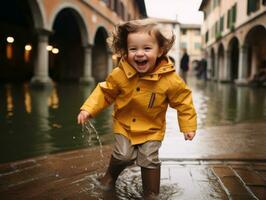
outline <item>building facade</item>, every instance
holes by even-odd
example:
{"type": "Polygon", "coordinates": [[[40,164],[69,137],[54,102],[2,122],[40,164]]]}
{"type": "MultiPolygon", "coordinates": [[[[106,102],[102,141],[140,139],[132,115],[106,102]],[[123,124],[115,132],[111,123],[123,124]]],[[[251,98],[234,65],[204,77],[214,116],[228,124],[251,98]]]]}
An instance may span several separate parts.
{"type": "Polygon", "coordinates": [[[73,80],[86,82],[95,80],[103,80],[112,67],[112,53],[106,44],[106,39],[113,28],[115,24],[122,21],[147,17],[144,0],[40,0],[29,0],[25,1],[11,0],[9,1],[2,1],[0,9],[0,24],[1,28],[0,33],[0,65],[1,69],[0,78],[1,81],[31,80],[32,83],[41,84],[48,84],[55,80],[73,80]]]}
{"type": "Polygon", "coordinates": [[[201,31],[203,39],[203,46],[208,56],[208,77],[211,79],[224,82],[234,82],[238,84],[247,84],[251,82],[261,70],[266,68],[265,64],[266,60],[266,0],[202,0],[199,10],[204,12],[204,22],[201,31]]]}
{"type": "Polygon", "coordinates": [[[201,34],[201,26],[198,24],[181,24],[180,29],[180,57],[182,57],[183,51],[185,48],[190,58],[190,69],[193,68],[194,68],[194,66],[201,58],[202,39],[201,34]]]}

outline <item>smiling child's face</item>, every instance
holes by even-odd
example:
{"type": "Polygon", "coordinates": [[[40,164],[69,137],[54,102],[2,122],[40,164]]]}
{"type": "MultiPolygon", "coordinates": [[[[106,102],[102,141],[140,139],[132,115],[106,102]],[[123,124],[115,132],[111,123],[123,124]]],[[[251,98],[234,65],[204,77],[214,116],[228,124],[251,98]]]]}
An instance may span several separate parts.
{"type": "Polygon", "coordinates": [[[162,51],[159,47],[158,43],[153,33],[150,34],[146,32],[135,32],[137,33],[132,33],[128,34],[127,41],[127,59],[128,63],[132,66],[140,73],[146,73],[152,71],[154,68],[156,64],[156,60],[162,55],[162,51]]]}

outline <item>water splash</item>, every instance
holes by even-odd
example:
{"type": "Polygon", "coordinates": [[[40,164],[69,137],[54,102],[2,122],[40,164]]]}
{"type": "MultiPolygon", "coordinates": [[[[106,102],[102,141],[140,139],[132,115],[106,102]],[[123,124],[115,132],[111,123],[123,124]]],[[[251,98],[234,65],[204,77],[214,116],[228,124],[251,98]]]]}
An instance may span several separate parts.
{"type": "Polygon", "coordinates": [[[101,158],[102,159],[104,158],[103,153],[102,142],[101,142],[99,134],[96,129],[90,121],[91,120],[87,120],[82,126],[82,133],[87,136],[87,141],[89,146],[93,146],[93,144],[96,138],[96,142],[97,141],[99,145],[99,149],[101,158]]]}

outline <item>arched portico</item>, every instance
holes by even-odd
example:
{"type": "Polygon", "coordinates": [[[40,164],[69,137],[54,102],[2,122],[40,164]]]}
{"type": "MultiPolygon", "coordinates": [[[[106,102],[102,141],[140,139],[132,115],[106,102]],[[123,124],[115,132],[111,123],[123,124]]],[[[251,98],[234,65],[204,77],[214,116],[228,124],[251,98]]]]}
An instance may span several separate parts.
{"type": "Polygon", "coordinates": [[[3,81],[27,81],[31,78],[34,73],[35,69],[34,69],[36,57],[38,57],[37,51],[38,45],[38,38],[36,33],[36,29],[43,27],[44,23],[42,14],[40,10],[39,5],[36,0],[30,0],[25,2],[16,0],[11,0],[2,2],[0,9],[0,17],[1,27],[0,34],[2,39],[1,44],[5,44],[4,48],[2,45],[0,52],[0,64],[1,68],[0,79],[3,81]],[[7,41],[7,37],[11,37],[9,41],[7,41]]]}
{"type": "Polygon", "coordinates": [[[108,65],[110,65],[109,61],[109,57],[111,56],[108,50],[108,47],[106,41],[108,34],[105,28],[103,27],[99,27],[96,32],[95,34],[93,47],[92,48],[92,58],[93,56],[92,65],[92,74],[94,78],[98,81],[101,81],[105,79],[109,69],[108,65]]]}
{"type": "Polygon", "coordinates": [[[218,60],[217,64],[218,64],[217,68],[218,70],[218,74],[217,79],[219,80],[223,80],[225,76],[225,72],[224,59],[224,47],[222,43],[221,43],[218,48],[218,60]]]}
{"type": "Polygon", "coordinates": [[[210,71],[210,78],[213,79],[215,78],[216,70],[216,66],[215,68],[216,62],[215,57],[216,59],[214,48],[211,48],[210,53],[210,65],[209,69],[210,71]]]}
{"type": "Polygon", "coordinates": [[[54,80],[61,81],[71,80],[78,81],[80,77],[84,77],[85,65],[89,64],[85,60],[87,55],[84,49],[88,48],[88,36],[86,27],[85,23],[79,13],[75,9],[71,8],[64,8],[59,11],[54,19],[53,28],[53,33],[49,39],[49,45],[51,45],[51,49],[49,52],[49,73],[54,80]],[[54,49],[58,49],[60,51],[57,53],[53,52],[54,49]]]}
{"type": "Polygon", "coordinates": [[[266,30],[265,26],[261,25],[257,25],[253,27],[246,34],[244,43],[247,48],[247,61],[246,78],[249,80],[253,80],[257,74],[258,75],[264,68],[266,68],[266,40],[266,30]]]}
{"type": "Polygon", "coordinates": [[[230,41],[228,46],[229,54],[230,61],[228,62],[229,66],[229,80],[232,81],[236,80],[238,78],[238,74],[239,58],[239,42],[237,38],[235,37],[233,37],[230,41]]]}

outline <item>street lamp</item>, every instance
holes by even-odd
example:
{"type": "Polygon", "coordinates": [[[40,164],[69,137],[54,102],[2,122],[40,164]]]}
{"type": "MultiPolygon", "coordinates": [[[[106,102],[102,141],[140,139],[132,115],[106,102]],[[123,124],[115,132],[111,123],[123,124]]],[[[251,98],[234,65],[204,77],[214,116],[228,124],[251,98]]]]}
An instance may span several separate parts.
{"type": "Polygon", "coordinates": [[[58,54],[59,53],[59,49],[57,48],[53,48],[52,51],[53,54],[58,54]]]}
{"type": "Polygon", "coordinates": [[[52,45],[48,45],[46,48],[47,51],[52,51],[53,47],[52,45]]]}
{"type": "Polygon", "coordinates": [[[24,55],[24,60],[26,63],[29,62],[30,58],[30,51],[32,50],[32,46],[29,44],[25,45],[25,46],[24,50],[25,48],[24,55]]]}
{"type": "Polygon", "coordinates": [[[12,36],[8,36],[10,37],[6,37],[8,38],[6,39],[8,43],[13,43],[14,42],[14,38],[12,36]]]}
{"type": "Polygon", "coordinates": [[[6,49],[6,53],[7,59],[11,60],[13,56],[13,49],[12,45],[14,42],[14,37],[10,36],[9,35],[6,39],[7,43],[6,49]]]}

